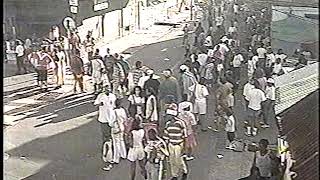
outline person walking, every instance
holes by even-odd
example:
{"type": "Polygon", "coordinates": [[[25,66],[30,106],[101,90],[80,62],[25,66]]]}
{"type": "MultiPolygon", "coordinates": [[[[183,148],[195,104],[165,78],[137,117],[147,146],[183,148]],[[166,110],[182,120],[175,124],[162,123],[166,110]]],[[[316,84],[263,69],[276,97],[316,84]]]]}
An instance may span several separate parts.
{"type": "Polygon", "coordinates": [[[183,38],[183,43],[181,44],[185,45],[188,44],[188,37],[189,29],[188,24],[185,24],[184,28],[183,26],[183,33],[184,31],[183,38]]]}
{"type": "Polygon", "coordinates": [[[269,142],[267,139],[261,139],[259,142],[259,147],[257,152],[256,150],[254,157],[254,161],[253,166],[258,168],[258,169],[260,173],[260,179],[264,180],[266,179],[270,179],[270,178],[272,174],[271,172],[272,168],[272,156],[273,156],[271,152],[268,148],[269,142]]]}
{"type": "Polygon", "coordinates": [[[227,132],[227,136],[229,143],[229,144],[226,148],[226,149],[235,150],[235,146],[236,147],[234,143],[235,138],[236,126],[235,118],[231,109],[229,109],[226,112],[226,114],[225,118],[226,122],[225,131],[227,132]]]}
{"type": "Polygon", "coordinates": [[[142,69],[142,62],[140,61],[136,61],[134,69],[133,67],[128,74],[128,83],[129,91],[132,91],[137,85],[138,87],[139,79],[144,76],[144,73],[142,69]]]}
{"type": "Polygon", "coordinates": [[[179,102],[181,98],[180,93],[180,89],[178,81],[172,74],[172,71],[169,69],[167,69],[163,71],[163,73],[164,79],[160,82],[159,91],[159,98],[161,102],[161,108],[162,112],[165,108],[164,107],[165,104],[168,104],[169,100],[170,99],[174,99],[175,102],[179,102]]]}
{"type": "Polygon", "coordinates": [[[147,96],[146,105],[146,111],[145,113],[146,121],[149,122],[156,124],[158,124],[159,117],[158,116],[157,100],[154,89],[151,86],[146,92],[147,96]]]}
{"type": "Polygon", "coordinates": [[[233,69],[233,73],[234,77],[233,78],[236,82],[237,83],[241,82],[240,81],[241,71],[241,66],[244,61],[244,59],[242,55],[239,50],[236,50],[235,53],[235,55],[232,62],[233,69]]]}
{"type": "Polygon", "coordinates": [[[123,67],[119,61],[118,54],[115,54],[114,57],[114,63],[113,67],[112,80],[111,80],[113,92],[118,98],[122,98],[122,90],[121,85],[124,83],[126,74],[125,75],[125,71],[123,67]]]}
{"type": "Polygon", "coordinates": [[[144,149],[145,135],[145,131],[141,128],[140,124],[140,120],[136,119],[135,119],[132,124],[132,129],[130,133],[129,148],[127,159],[130,161],[130,172],[131,180],[135,180],[136,172],[136,163],[138,162],[141,169],[141,172],[144,178],[144,179],[148,179],[147,174],[145,167],[145,154],[144,149]]]}
{"type": "Polygon", "coordinates": [[[112,141],[112,137],[111,128],[116,120],[116,115],[114,110],[115,106],[116,96],[113,94],[109,92],[108,88],[105,88],[104,91],[99,94],[98,95],[94,102],[94,105],[98,105],[99,107],[99,112],[98,121],[100,124],[102,132],[103,148],[103,157],[104,165],[103,170],[109,171],[112,167],[111,163],[113,159],[112,141]]]}
{"type": "Polygon", "coordinates": [[[134,118],[136,116],[134,115],[144,116],[145,100],[145,99],[142,95],[142,88],[140,86],[136,86],[133,90],[131,94],[129,95],[128,100],[130,104],[129,103],[128,113],[129,111],[129,116],[134,118]]]}
{"type": "Polygon", "coordinates": [[[197,145],[197,141],[196,140],[194,127],[198,124],[194,115],[190,110],[190,106],[187,104],[183,104],[179,106],[179,110],[180,108],[182,109],[180,113],[179,111],[178,118],[184,121],[186,128],[186,135],[185,144],[186,154],[183,156],[185,157],[187,161],[195,159],[194,158],[192,155],[192,154],[195,149],[197,145]]]}
{"type": "Polygon", "coordinates": [[[151,129],[147,132],[148,134],[148,138],[145,149],[144,149],[147,155],[146,156],[147,161],[145,166],[146,168],[148,180],[162,180],[164,175],[164,162],[165,158],[169,156],[169,154],[167,146],[165,142],[158,134],[155,129],[151,129]]]}
{"type": "Polygon", "coordinates": [[[146,91],[151,88],[154,90],[155,96],[158,96],[159,93],[160,81],[158,80],[159,76],[157,76],[154,74],[154,70],[150,69],[148,71],[147,69],[147,74],[149,77],[145,82],[143,88],[146,91]]]}
{"type": "Polygon", "coordinates": [[[75,51],[75,55],[73,55],[70,63],[71,71],[74,77],[74,86],[73,90],[75,94],[77,91],[77,84],[79,84],[80,90],[82,94],[84,91],[83,81],[84,71],[84,64],[82,58],[80,56],[80,52],[81,51],[77,50],[75,51]]]}
{"type": "Polygon", "coordinates": [[[57,72],[59,76],[58,82],[58,86],[60,86],[64,85],[64,83],[66,72],[66,65],[67,61],[66,60],[66,56],[64,52],[61,47],[58,47],[58,51],[57,54],[56,54],[59,60],[57,64],[58,66],[58,72],[57,72]]]}
{"type": "Polygon", "coordinates": [[[202,26],[201,22],[199,22],[198,25],[195,30],[195,39],[194,41],[195,43],[196,46],[198,42],[198,38],[203,31],[204,33],[204,28],[202,26]]]}
{"type": "Polygon", "coordinates": [[[267,80],[266,95],[266,99],[267,99],[264,105],[264,109],[263,114],[264,124],[260,127],[264,128],[268,128],[270,127],[269,122],[270,124],[270,120],[275,118],[275,108],[276,92],[274,84],[274,79],[270,78],[267,80]]]}
{"type": "Polygon", "coordinates": [[[39,79],[37,79],[41,82],[40,85],[41,91],[47,91],[48,89],[48,64],[53,61],[52,57],[46,52],[46,48],[44,46],[39,54],[39,58],[40,58],[37,65],[38,75],[39,79]],[[44,86],[45,88],[42,87],[44,86]]]}
{"type": "Polygon", "coordinates": [[[92,78],[94,86],[94,93],[97,94],[101,91],[102,87],[102,74],[105,69],[103,62],[100,56],[97,55],[93,57],[93,59],[89,62],[91,62],[92,78]]]}
{"type": "Polygon", "coordinates": [[[21,70],[23,69],[25,74],[26,72],[27,74],[27,70],[24,63],[24,57],[25,53],[24,55],[25,50],[22,42],[21,41],[17,41],[18,45],[16,47],[15,51],[17,55],[17,73],[16,73],[17,75],[21,74],[21,70]]]}
{"type": "Polygon", "coordinates": [[[258,81],[256,79],[254,83],[254,88],[251,90],[250,91],[247,97],[249,102],[248,107],[248,115],[250,119],[250,124],[247,128],[247,131],[244,133],[248,136],[256,136],[257,134],[257,128],[256,124],[261,113],[262,107],[262,103],[267,100],[266,99],[264,92],[261,90],[259,86],[260,86],[258,81]]]}
{"type": "Polygon", "coordinates": [[[189,67],[185,65],[181,65],[179,69],[180,69],[181,76],[180,81],[181,90],[182,94],[187,94],[188,98],[188,100],[191,100],[192,93],[189,89],[189,88],[197,83],[197,81],[194,75],[190,72],[189,67]]]}
{"type": "Polygon", "coordinates": [[[177,118],[178,113],[176,105],[174,103],[166,112],[166,118],[168,121],[165,126],[164,131],[164,133],[163,137],[167,144],[168,144],[169,152],[169,160],[170,166],[171,180],[177,180],[181,173],[182,173],[182,180],[186,180],[187,179],[188,171],[186,163],[183,157],[182,157],[184,149],[184,145],[186,136],[186,132],[185,125],[183,121],[177,118]]]}
{"type": "Polygon", "coordinates": [[[113,161],[116,165],[117,164],[120,162],[120,158],[126,159],[127,155],[125,143],[124,138],[124,124],[128,117],[127,116],[125,109],[122,107],[121,106],[121,100],[117,99],[115,102],[115,107],[114,112],[115,110],[115,116],[116,120],[115,120],[111,130],[111,133],[113,145],[113,161]]]}
{"type": "Polygon", "coordinates": [[[207,87],[205,85],[205,79],[203,78],[201,78],[199,82],[189,88],[190,91],[193,92],[194,100],[195,98],[194,102],[193,113],[194,111],[197,121],[198,119],[199,124],[201,127],[201,131],[207,131],[207,127],[208,127],[206,120],[207,121],[206,117],[207,107],[207,99],[206,99],[209,94],[207,87]]]}

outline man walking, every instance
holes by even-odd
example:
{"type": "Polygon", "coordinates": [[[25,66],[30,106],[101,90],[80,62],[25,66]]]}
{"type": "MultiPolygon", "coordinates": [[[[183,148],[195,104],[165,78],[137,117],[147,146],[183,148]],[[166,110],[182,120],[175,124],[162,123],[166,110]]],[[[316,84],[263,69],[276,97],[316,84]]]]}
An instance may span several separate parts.
{"type": "Polygon", "coordinates": [[[75,54],[72,59],[70,63],[71,67],[71,70],[73,74],[74,78],[74,92],[75,94],[77,92],[76,87],[78,82],[80,89],[82,94],[84,92],[83,83],[84,68],[83,67],[83,61],[80,57],[80,52],[77,48],[77,50],[75,50],[75,54]]]}
{"type": "Polygon", "coordinates": [[[94,85],[94,90],[95,94],[98,94],[100,90],[101,92],[102,86],[102,73],[105,69],[104,63],[103,62],[100,55],[99,57],[98,55],[91,60],[92,76],[93,81],[94,85]]]}
{"type": "Polygon", "coordinates": [[[172,76],[172,72],[170,69],[166,69],[164,72],[163,70],[164,80],[162,80],[160,84],[159,91],[161,103],[161,110],[164,110],[164,105],[172,98],[177,102],[181,99],[180,92],[180,90],[178,82],[176,78],[172,76]]]}
{"type": "Polygon", "coordinates": [[[188,171],[185,161],[182,156],[183,154],[185,138],[186,138],[186,132],[185,125],[183,121],[178,119],[177,117],[178,113],[177,111],[177,107],[174,103],[172,106],[173,107],[169,107],[166,112],[168,120],[165,127],[164,134],[163,138],[164,138],[168,145],[169,151],[169,159],[171,174],[172,177],[171,180],[177,180],[181,173],[182,172],[183,173],[182,178],[182,180],[186,180],[188,171]]]}
{"type": "Polygon", "coordinates": [[[94,105],[99,105],[99,115],[98,120],[100,124],[102,132],[103,146],[103,160],[105,164],[103,168],[103,170],[109,171],[112,167],[112,163],[111,165],[113,155],[112,150],[112,145],[111,128],[115,121],[116,121],[116,117],[114,109],[115,107],[116,96],[113,94],[109,92],[108,88],[105,88],[103,92],[98,95],[94,103],[94,105]]]}
{"type": "Polygon", "coordinates": [[[17,41],[18,44],[16,48],[17,60],[17,74],[21,74],[21,68],[23,68],[25,74],[26,72],[27,74],[27,70],[24,64],[24,52],[25,50],[22,43],[23,42],[17,41]]]}
{"type": "Polygon", "coordinates": [[[248,108],[248,114],[251,121],[251,122],[250,126],[247,127],[247,131],[245,134],[248,136],[256,136],[257,134],[257,130],[256,123],[261,113],[262,105],[263,102],[266,101],[266,97],[264,93],[260,88],[259,82],[255,80],[254,84],[254,88],[250,91],[247,97],[248,101],[249,101],[248,108]]]}

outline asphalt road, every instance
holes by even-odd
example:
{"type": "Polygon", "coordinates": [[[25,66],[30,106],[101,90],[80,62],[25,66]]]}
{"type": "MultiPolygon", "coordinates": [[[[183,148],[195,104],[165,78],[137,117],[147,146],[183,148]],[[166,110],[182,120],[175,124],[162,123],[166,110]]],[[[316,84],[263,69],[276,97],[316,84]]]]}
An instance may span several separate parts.
{"type": "MultiPolygon", "coordinates": [[[[101,169],[103,165],[101,157],[101,151],[102,137],[96,114],[97,108],[92,105],[93,97],[89,95],[80,96],[72,95],[39,109],[35,113],[26,118],[32,125],[29,129],[21,129],[21,135],[26,131],[25,136],[32,136],[32,132],[39,130],[39,133],[47,134],[44,132],[55,131],[65,125],[75,127],[54,135],[44,135],[40,138],[36,138],[22,145],[7,152],[12,157],[19,157],[24,156],[36,162],[38,160],[45,160],[49,162],[40,168],[41,169],[24,180],[46,180],[48,179],[59,180],[124,180],[129,179],[129,164],[127,160],[123,160],[109,172],[106,172],[101,169]],[[81,120],[88,123],[81,124],[81,120]],[[43,121],[37,120],[40,116],[43,121]],[[38,123],[31,123],[33,121],[38,123]]],[[[209,131],[197,133],[198,146],[194,154],[196,159],[188,163],[190,171],[188,180],[232,180],[231,175],[234,167],[224,164],[222,160],[218,159],[216,155],[220,153],[224,154],[229,157],[229,161],[234,161],[234,165],[247,162],[238,162],[240,155],[229,153],[225,150],[226,142],[226,136],[225,132],[218,132],[209,131]],[[219,169],[225,170],[219,173],[219,169]]],[[[143,64],[152,68],[158,73],[165,69],[169,68],[176,71],[183,60],[184,50],[181,46],[182,41],[181,38],[153,44],[143,47],[129,58],[129,62],[133,65],[136,60],[141,60],[143,64]]],[[[252,141],[256,141],[263,137],[268,137],[275,132],[275,124],[271,123],[271,128],[261,132],[256,138],[248,138],[243,135],[243,121],[246,119],[242,103],[241,90],[235,94],[235,105],[234,109],[238,128],[237,136],[252,141]]],[[[210,90],[211,95],[208,101],[208,111],[207,118],[210,126],[214,119],[214,113],[215,106],[213,102],[214,89],[210,90]]],[[[136,180],[142,180],[142,176],[137,172],[136,180]]],[[[16,134],[15,138],[20,138],[16,134]]]]}

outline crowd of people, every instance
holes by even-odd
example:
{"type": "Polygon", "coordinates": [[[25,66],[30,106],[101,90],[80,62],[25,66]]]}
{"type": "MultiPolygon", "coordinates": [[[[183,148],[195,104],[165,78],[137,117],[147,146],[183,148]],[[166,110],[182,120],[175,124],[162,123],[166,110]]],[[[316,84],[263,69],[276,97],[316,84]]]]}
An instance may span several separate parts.
{"type": "MultiPolygon", "coordinates": [[[[170,68],[157,75],[153,69],[136,60],[134,67],[121,55],[117,53],[111,54],[110,49],[106,49],[106,54],[102,57],[99,49],[95,49],[95,41],[90,32],[82,43],[77,33],[71,33],[67,43],[62,43],[65,39],[56,39],[56,43],[37,48],[26,42],[17,46],[16,51],[18,55],[18,71],[25,70],[22,57],[26,55],[38,74],[38,84],[42,90],[46,91],[48,87],[47,78],[48,70],[52,71],[56,78],[56,88],[60,88],[64,84],[66,73],[66,67],[70,67],[74,80],[74,93],[79,85],[81,93],[85,92],[84,76],[88,74],[92,79],[95,98],[94,105],[99,107],[98,120],[101,126],[102,134],[102,159],[104,163],[103,169],[108,171],[123,159],[128,159],[131,164],[131,179],[134,180],[136,175],[137,162],[145,179],[159,180],[168,175],[172,180],[180,178],[186,179],[189,172],[186,162],[194,159],[193,153],[198,144],[197,133],[205,132],[209,129],[216,131],[225,131],[229,142],[226,148],[232,150],[236,150],[237,118],[234,112],[235,98],[243,98],[245,113],[248,115],[245,122],[246,129],[244,133],[248,136],[256,136],[258,132],[270,127],[270,123],[274,118],[274,110],[276,95],[274,78],[284,73],[282,65],[286,60],[287,56],[280,48],[275,54],[271,46],[270,33],[271,9],[265,7],[253,9],[246,4],[239,1],[226,2],[222,1],[214,13],[216,18],[209,17],[209,28],[205,29],[202,23],[198,23],[194,31],[187,24],[183,27],[184,34],[182,43],[185,47],[184,61],[179,68],[179,74],[175,75],[170,68]],[[215,119],[211,121],[207,116],[209,100],[216,104],[215,113],[215,119]],[[243,88],[242,97],[235,97],[241,89],[243,88]],[[189,35],[193,31],[195,36],[189,35]]],[[[270,160],[265,155],[267,141],[263,140],[261,144],[263,153],[256,157],[259,159],[255,165],[261,177],[267,179],[273,176],[270,160]]]]}
{"type": "MultiPolygon", "coordinates": [[[[176,77],[170,69],[164,70],[161,75],[155,74],[154,70],[137,61],[133,67],[118,54],[110,55],[110,49],[104,58],[99,55],[99,49],[94,52],[92,62],[92,70],[97,97],[94,104],[99,106],[99,116],[103,137],[103,157],[104,165],[103,169],[109,171],[114,166],[119,163],[121,158],[130,160],[131,166],[131,179],[134,180],[136,175],[137,162],[145,179],[161,179],[165,175],[173,179],[186,179],[189,172],[186,162],[194,159],[193,153],[198,143],[197,137],[198,129],[204,132],[209,129],[226,132],[229,143],[226,149],[236,150],[236,117],[234,113],[235,99],[236,92],[242,89],[243,82],[247,82],[243,88],[244,107],[247,117],[245,135],[250,136],[256,136],[259,130],[270,127],[270,123],[274,118],[275,92],[274,77],[281,75],[281,64],[285,61],[287,56],[279,49],[277,53],[273,53],[270,43],[270,9],[266,8],[251,10],[244,4],[240,5],[236,3],[221,4],[216,19],[210,19],[217,27],[209,27],[207,31],[199,22],[194,32],[194,41],[190,35],[190,29],[188,25],[184,26],[183,44],[186,48],[185,60],[179,68],[179,73],[176,77]],[[207,117],[208,101],[212,100],[209,96],[213,96],[216,104],[214,126],[209,126],[210,121],[207,117]],[[233,15],[231,20],[226,18],[228,13],[233,15]],[[128,106],[123,105],[126,100],[130,101],[128,106]],[[227,29],[227,21],[232,21],[227,29]],[[106,83],[102,82],[107,79],[106,83]]],[[[262,153],[258,154],[255,166],[260,173],[261,180],[270,178],[276,174],[272,171],[269,154],[265,152],[268,141],[264,140],[260,142],[262,153]]]]}

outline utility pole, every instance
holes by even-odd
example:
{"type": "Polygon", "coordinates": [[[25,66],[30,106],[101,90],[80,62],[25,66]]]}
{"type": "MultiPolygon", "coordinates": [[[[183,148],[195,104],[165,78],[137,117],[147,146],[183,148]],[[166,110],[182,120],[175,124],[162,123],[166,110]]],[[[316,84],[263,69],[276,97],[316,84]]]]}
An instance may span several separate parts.
{"type": "Polygon", "coordinates": [[[193,0],[190,0],[190,20],[193,20],[193,0]]]}
{"type": "Polygon", "coordinates": [[[140,0],[138,0],[138,4],[137,2],[138,8],[137,7],[138,12],[138,28],[140,31],[140,0]]]}

